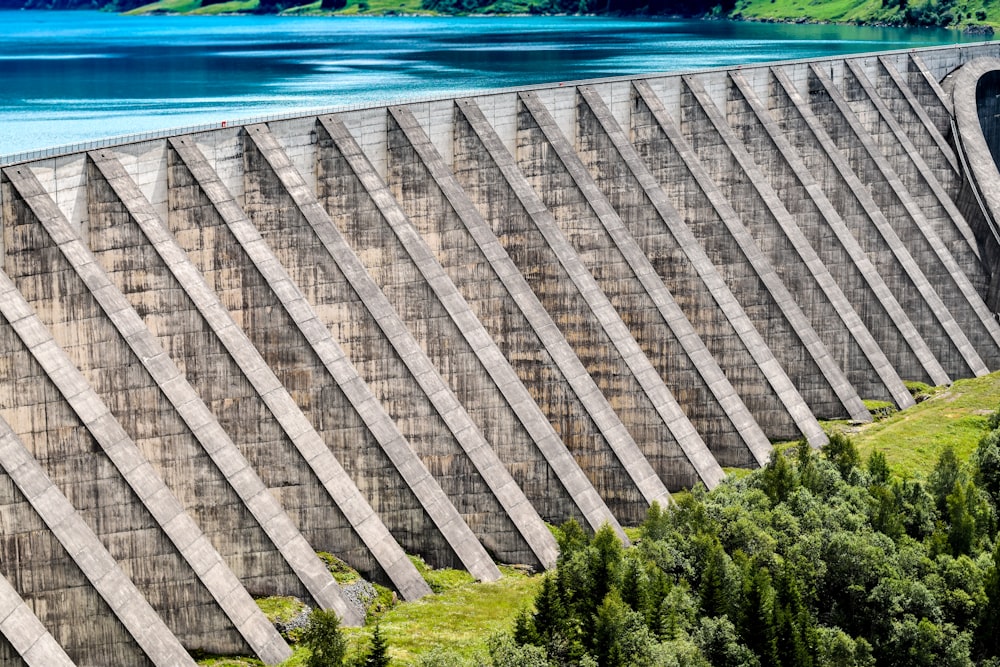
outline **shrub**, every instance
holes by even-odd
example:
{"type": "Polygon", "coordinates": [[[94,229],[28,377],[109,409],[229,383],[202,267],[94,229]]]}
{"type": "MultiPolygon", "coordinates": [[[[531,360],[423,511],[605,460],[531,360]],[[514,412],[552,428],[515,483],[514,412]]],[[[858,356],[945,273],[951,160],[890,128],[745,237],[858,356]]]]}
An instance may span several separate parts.
{"type": "Polygon", "coordinates": [[[347,647],[346,641],[340,629],[340,620],[334,611],[317,609],[311,613],[309,624],[303,633],[302,642],[310,651],[310,655],[306,663],[308,667],[342,667],[347,647]]]}

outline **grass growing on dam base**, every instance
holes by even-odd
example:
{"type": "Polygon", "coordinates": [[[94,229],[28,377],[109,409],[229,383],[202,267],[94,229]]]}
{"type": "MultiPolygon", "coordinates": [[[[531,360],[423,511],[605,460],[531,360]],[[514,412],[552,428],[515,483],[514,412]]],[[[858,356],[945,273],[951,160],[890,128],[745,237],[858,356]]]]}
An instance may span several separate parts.
{"type": "Polygon", "coordinates": [[[1000,406],[1000,372],[977,378],[956,380],[950,387],[926,388],[910,382],[910,388],[920,402],[914,407],[860,427],[850,425],[845,422],[829,422],[824,425],[831,431],[843,432],[851,437],[865,461],[873,450],[881,450],[890,466],[900,474],[926,477],[946,447],[952,446],[959,460],[965,460],[975,448],[979,440],[985,434],[988,415],[1000,406]]]}

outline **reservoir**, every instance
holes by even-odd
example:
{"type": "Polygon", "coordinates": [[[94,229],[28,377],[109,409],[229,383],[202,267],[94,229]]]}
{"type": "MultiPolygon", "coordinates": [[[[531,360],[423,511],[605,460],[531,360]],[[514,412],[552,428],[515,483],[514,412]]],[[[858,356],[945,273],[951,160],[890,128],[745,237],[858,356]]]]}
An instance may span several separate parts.
{"type": "Polygon", "coordinates": [[[980,41],[953,31],[682,20],[585,17],[435,17],[122,16],[105,12],[0,11],[0,156],[109,137],[259,117],[422,97],[453,96],[487,89],[563,81],[980,41]]]}

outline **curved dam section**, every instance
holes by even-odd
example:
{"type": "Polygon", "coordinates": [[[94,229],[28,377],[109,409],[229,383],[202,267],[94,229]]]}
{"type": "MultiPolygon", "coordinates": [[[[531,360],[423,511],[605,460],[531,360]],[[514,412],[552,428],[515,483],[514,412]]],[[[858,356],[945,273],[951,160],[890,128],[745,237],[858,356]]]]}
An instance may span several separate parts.
{"type": "Polygon", "coordinates": [[[670,503],[670,491],[719,484],[727,468],[763,466],[775,441],[826,442],[821,419],[871,420],[866,400],[913,405],[905,380],[942,384],[1000,369],[1000,328],[995,317],[1000,179],[995,166],[1000,45],[985,44],[547,86],[220,128],[75,152],[0,167],[0,347],[0,663],[37,665],[192,665],[191,652],[255,655],[273,665],[291,654],[253,598],[290,594],[358,624],[365,616],[326,568],[329,553],[410,600],[431,592],[407,554],[490,581],[499,577],[498,562],[553,567],[558,549],[547,526],[574,518],[590,529],[638,524],[652,502],[670,503]]]}

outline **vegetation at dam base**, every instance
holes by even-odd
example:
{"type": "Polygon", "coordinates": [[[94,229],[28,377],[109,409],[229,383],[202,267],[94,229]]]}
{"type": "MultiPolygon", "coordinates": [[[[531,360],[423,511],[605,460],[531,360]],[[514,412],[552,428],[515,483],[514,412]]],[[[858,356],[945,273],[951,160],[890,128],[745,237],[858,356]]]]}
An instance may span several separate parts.
{"type": "MultiPolygon", "coordinates": [[[[436,594],[415,602],[397,604],[383,593],[372,605],[365,628],[344,628],[347,666],[370,664],[376,627],[393,665],[425,667],[538,667],[569,666],[743,667],[1000,666],[1000,445],[1000,373],[937,388],[908,384],[920,404],[871,424],[827,423],[832,442],[819,454],[795,442],[779,447],[768,468],[731,476],[714,491],[677,494],[675,507],[651,509],[645,524],[629,533],[635,545],[624,549],[609,529],[590,537],[574,522],[555,530],[562,551],[556,571],[532,576],[506,565],[500,582],[474,583],[466,573],[432,569],[414,560],[436,594]]],[[[309,649],[301,641],[286,667],[311,665],[309,649]]],[[[226,667],[260,664],[246,659],[206,659],[201,664],[226,667]]],[[[269,618],[292,618],[302,610],[268,607],[269,618]]],[[[342,585],[357,577],[328,557],[342,585]]],[[[284,629],[287,638],[303,638],[284,629]]]]}

